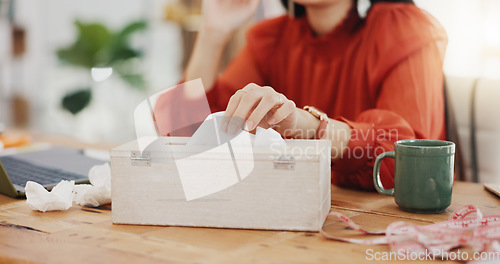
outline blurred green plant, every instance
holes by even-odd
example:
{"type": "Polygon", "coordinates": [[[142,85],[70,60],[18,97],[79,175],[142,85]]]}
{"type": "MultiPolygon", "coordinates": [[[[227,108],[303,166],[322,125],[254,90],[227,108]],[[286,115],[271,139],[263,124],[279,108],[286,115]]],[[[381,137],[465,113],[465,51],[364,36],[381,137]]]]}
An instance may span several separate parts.
{"type": "MultiPolygon", "coordinates": [[[[141,57],[142,51],[132,47],[130,39],[133,34],[144,30],[147,26],[146,21],[136,21],[129,24],[120,30],[113,32],[104,25],[100,23],[86,23],[76,20],[75,23],[78,33],[77,38],[74,43],[66,47],[61,48],[56,51],[58,58],[64,63],[69,65],[86,69],[90,73],[92,68],[100,68],[111,67],[116,74],[133,88],[140,90],[145,89],[145,81],[143,75],[136,70],[136,60],[141,57]]],[[[74,91],[68,92],[62,99],[61,107],[75,115],[89,105],[92,99],[92,90],[88,87],[83,87],[74,91]]]]}

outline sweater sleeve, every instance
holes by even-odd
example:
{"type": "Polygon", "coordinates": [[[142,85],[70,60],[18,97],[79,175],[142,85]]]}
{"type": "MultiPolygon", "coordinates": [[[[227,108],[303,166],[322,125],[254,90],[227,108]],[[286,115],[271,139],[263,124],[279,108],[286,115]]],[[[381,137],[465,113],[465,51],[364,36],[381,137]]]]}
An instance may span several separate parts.
{"type": "MultiPolygon", "coordinates": [[[[333,182],[338,185],[368,189],[373,189],[372,172],[375,158],[381,153],[394,150],[394,143],[398,140],[418,138],[444,139],[445,133],[442,62],[435,59],[438,52],[432,44],[409,57],[393,69],[383,82],[379,95],[376,101],[376,108],[362,112],[354,121],[340,117],[336,119],[346,122],[352,129],[349,147],[340,160],[332,166],[333,174],[333,182]]],[[[392,188],[394,184],[394,159],[386,159],[382,162],[381,171],[381,179],[385,188],[392,188]]]]}
{"type": "MultiPolygon", "coordinates": [[[[343,155],[332,167],[332,182],[337,185],[367,189],[373,189],[373,166],[377,155],[387,151],[394,151],[394,142],[398,140],[420,138],[445,139],[444,101],[443,94],[443,60],[446,37],[440,34],[441,37],[428,36],[419,41],[419,45],[409,43],[416,38],[406,38],[397,51],[392,51],[395,47],[389,42],[382,45],[375,43],[374,48],[378,49],[379,55],[375,60],[379,60],[375,67],[370,80],[375,88],[371,90],[375,99],[375,107],[367,110],[358,115],[353,121],[339,116],[335,119],[345,122],[353,129],[347,150],[343,155]]],[[[383,161],[380,169],[381,179],[385,188],[392,188],[394,184],[394,160],[389,158],[383,161]]]]}

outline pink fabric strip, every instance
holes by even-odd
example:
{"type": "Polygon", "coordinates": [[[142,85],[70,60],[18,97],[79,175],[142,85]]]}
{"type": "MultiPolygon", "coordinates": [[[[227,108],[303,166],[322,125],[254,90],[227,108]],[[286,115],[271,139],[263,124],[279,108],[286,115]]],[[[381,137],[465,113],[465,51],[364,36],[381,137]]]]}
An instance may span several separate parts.
{"type": "Polygon", "coordinates": [[[456,210],[450,217],[448,221],[427,225],[414,225],[399,221],[390,224],[385,230],[375,231],[369,231],[362,228],[348,217],[336,212],[329,213],[327,217],[335,217],[339,219],[352,229],[368,235],[383,235],[385,236],[372,239],[362,239],[337,237],[326,233],[323,229],[319,230],[321,234],[328,239],[339,241],[366,245],[387,244],[393,252],[399,252],[401,249],[408,253],[414,252],[418,253],[426,251],[431,252],[442,252],[446,253],[453,249],[461,247],[469,247],[476,251],[500,252],[500,215],[494,215],[484,216],[476,206],[472,205],[466,205],[456,210]],[[475,212],[476,217],[466,217],[475,212]]]}

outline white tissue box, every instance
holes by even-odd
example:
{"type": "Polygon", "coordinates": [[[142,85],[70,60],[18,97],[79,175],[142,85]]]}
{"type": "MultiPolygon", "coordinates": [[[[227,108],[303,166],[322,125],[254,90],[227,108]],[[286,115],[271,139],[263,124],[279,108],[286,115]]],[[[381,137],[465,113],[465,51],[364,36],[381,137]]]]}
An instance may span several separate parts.
{"type": "Polygon", "coordinates": [[[112,221],[116,224],[163,225],[207,227],[280,230],[318,231],[322,226],[330,209],[331,198],[330,189],[330,140],[286,140],[286,147],[266,147],[234,146],[230,148],[225,144],[211,150],[203,151],[196,147],[189,147],[185,145],[189,138],[177,137],[164,137],[140,153],[137,141],[130,142],[111,150],[112,194],[112,221]]]}

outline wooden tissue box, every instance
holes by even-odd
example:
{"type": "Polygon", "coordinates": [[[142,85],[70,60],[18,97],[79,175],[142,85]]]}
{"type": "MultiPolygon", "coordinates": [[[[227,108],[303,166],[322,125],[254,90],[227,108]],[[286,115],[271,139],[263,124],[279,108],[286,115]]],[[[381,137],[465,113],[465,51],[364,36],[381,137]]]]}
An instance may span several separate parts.
{"type": "Polygon", "coordinates": [[[286,140],[286,147],[275,148],[269,147],[232,146],[231,153],[224,152],[222,146],[203,152],[185,145],[189,138],[179,137],[162,137],[140,154],[137,141],[130,142],[111,150],[112,194],[112,222],[118,224],[163,225],[276,230],[317,231],[322,227],[330,208],[331,199],[330,186],[330,140],[286,140]]]}

